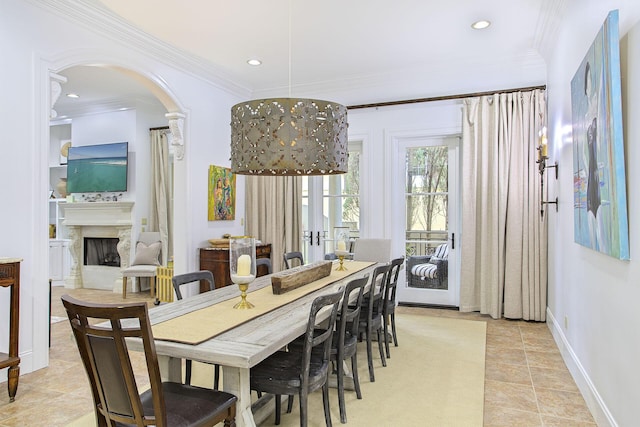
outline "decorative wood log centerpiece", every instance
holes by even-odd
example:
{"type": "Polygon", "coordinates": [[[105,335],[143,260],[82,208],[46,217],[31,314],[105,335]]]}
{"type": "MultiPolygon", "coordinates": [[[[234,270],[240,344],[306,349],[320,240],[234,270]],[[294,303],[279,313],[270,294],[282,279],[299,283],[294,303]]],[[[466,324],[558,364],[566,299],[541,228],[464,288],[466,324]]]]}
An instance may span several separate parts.
{"type": "Polygon", "coordinates": [[[271,278],[273,294],[278,295],[282,294],[300,287],[330,275],[333,263],[330,261],[322,261],[294,268],[274,274],[271,278]]]}

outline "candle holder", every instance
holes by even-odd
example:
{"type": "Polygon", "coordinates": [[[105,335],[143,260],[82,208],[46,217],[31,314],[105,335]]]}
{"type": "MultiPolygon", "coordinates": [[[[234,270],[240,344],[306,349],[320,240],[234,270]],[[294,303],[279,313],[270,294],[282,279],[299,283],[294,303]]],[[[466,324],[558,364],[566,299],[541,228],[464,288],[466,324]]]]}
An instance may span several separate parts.
{"type": "Polygon", "coordinates": [[[539,133],[540,139],[540,145],[536,148],[538,152],[538,158],[536,161],[540,176],[540,194],[541,192],[540,201],[540,211],[541,219],[544,215],[544,206],[548,204],[556,204],[556,213],[558,210],[558,197],[556,197],[555,201],[548,201],[544,200],[544,178],[545,170],[551,168],[555,168],[555,178],[558,179],[558,165],[557,161],[552,165],[547,165],[548,155],[548,150],[546,132],[546,127],[543,127],[539,133]]]}
{"type": "Polygon", "coordinates": [[[229,238],[229,260],[230,276],[233,283],[237,285],[241,293],[241,301],[234,306],[235,309],[250,309],[255,306],[246,300],[246,296],[249,284],[255,280],[256,274],[256,262],[255,239],[247,236],[239,236],[229,238]]]}
{"type": "Polygon", "coordinates": [[[336,271],[345,271],[348,269],[344,265],[344,259],[349,253],[347,249],[349,242],[349,227],[334,227],[334,237],[335,249],[334,251],[339,260],[339,265],[336,271]]]}

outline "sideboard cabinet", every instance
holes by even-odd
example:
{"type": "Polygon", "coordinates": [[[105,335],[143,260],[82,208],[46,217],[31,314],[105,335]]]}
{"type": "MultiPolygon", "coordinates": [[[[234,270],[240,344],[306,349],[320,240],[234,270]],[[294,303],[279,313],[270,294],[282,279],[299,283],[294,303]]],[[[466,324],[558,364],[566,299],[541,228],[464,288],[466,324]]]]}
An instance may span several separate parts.
{"type": "MultiPolygon", "coordinates": [[[[231,282],[229,267],[229,248],[208,247],[199,249],[200,265],[199,263],[200,270],[208,270],[212,272],[214,277],[215,289],[233,284],[231,282]]],[[[261,244],[256,246],[256,258],[271,258],[271,244],[261,244]]],[[[268,274],[265,266],[258,266],[257,277],[268,274]]],[[[200,293],[206,291],[205,284],[201,283],[200,293]]]]}

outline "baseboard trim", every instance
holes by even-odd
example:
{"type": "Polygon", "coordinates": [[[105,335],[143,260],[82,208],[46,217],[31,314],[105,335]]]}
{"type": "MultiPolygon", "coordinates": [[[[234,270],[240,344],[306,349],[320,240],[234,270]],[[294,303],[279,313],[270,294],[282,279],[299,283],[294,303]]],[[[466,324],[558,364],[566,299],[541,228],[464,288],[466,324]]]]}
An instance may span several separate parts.
{"type": "Polygon", "coordinates": [[[459,307],[455,306],[446,305],[430,304],[419,303],[407,302],[400,302],[399,301],[398,306],[415,307],[427,308],[440,309],[452,310],[459,311],[459,307]]]}
{"type": "Polygon", "coordinates": [[[547,324],[560,351],[561,355],[584,399],[596,423],[600,427],[619,427],[613,416],[599,394],[597,390],[568,341],[562,329],[549,308],[547,306],[547,324]]]}

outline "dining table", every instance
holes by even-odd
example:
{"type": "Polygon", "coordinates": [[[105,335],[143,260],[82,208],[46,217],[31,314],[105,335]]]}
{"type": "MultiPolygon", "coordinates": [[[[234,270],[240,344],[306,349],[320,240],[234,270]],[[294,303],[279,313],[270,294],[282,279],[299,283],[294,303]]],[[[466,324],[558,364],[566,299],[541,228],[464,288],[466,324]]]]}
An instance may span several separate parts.
{"type": "MultiPolygon", "coordinates": [[[[222,389],[237,396],[237,408],[236,425],[240,427],[257,425],[273,412],[275,406],[266,404],[267,398],[252,403],[250,387],[250,369],[304,333],[306,329],[312,301],[319,295],[335,292],[351,280],[370,275],[378,263],[357,261],[343,261],[347,271],[337,271],[340,262],[334,260],[330,275],[324,279],[319,288],[312,282],[294,291],[298,294],[281,305],[257,314],[253,309],[216,312],[217,308],[240,300],[240,292],[237,286],[228,286],[149,309],[149,315],[152,326],[156,351],[163,381],[182,382],[182,359],[220,365],[222,369],[222,389]],[[234,323],[222,331],[216,325],[222,317],[235,317],[234,323]],[[204,334],[187,342],[192,328],[204,334]],[[176,321],[174,335],[161,328],[171,324],[176,321]],[[307,294],[304,288],[310,289],[307,294]]],[[[250,284],[247,299],[250,303],[259,292],[271,294],[271,279],[275,273],[257,278],[250,284]]],[[[131,350],[144,351],[140,341],[133,340],[130,344],[131,350]]],[[[253,302],[259,307],[259,300],[253,302]]]]}

